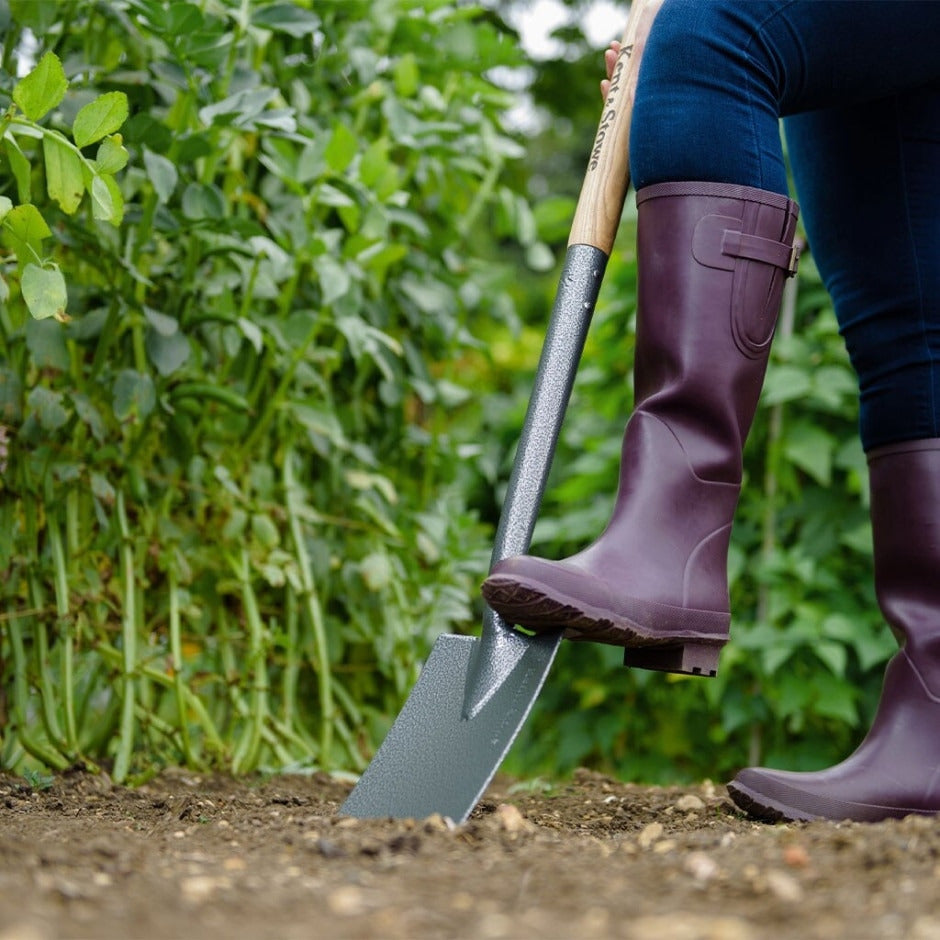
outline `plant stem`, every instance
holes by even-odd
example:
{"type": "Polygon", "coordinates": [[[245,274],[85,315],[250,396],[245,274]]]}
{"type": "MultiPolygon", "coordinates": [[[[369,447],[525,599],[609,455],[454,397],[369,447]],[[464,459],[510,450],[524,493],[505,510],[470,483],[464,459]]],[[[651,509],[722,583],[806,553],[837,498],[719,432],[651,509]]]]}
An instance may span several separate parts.
{"type": "MultiPolygon", "coordinates": [[[[217,754],[222,756],[225,752],[225,746],[217,729],[200,698],[186,687],[184,691],[187,707],[191,710],[206,734],[210,748],[217,754]]],[[[174,686],[173,679],[165,673],[152,667],[144,665],[138,665],[137,671],[155,684],[171,690],[174,686]]],[[[116,666],[123,664],[124,658],[123,652],[115,647],[105,642],[99,642],[96,648],[104,660],[116,666]]]]}
{"type": "Polygon", "coordinates": [[[199,761],[193,751],[189,730],[188,715],[186,704],[186,685],[184,680],[183,671],[178,575],[175,564],[171,563],[168,570],[169,592],[169,631],[174,687],[180,736],[184,759],[188,766],[199,766],[199,761]]]}
{"type": "Polygon", "coordinates": [[[258,608],[256,595],[251,584],[249,559],[247,549],[243,549],[237,571],[242,590],[242,597],[249,635],[249,651],[248,660],[252,675],[252,690],[250,714],[245,736],[236,751],[236,760],[232,769],[237,773],[255,769],[258,763],[263,730],[268,710],[267,698],[268,682],[265,658],[264,628],[258,608]]]}
{"type": "Polygon", "coordinates": [[[60,754],[34,739],[28,727],[29,701],[28,671],[23,637],[19,622],[21,618],[14,616],[9,619],[7,629],[13,653],[13,709],[17,740],[25,751],[49,767],[58,770],[64,770],[69,762],[60,754]]]}
{"type": "Polygon", "coordinates": [[[26,541],[31,553],[27,561],[28,588],[31,605],[38,613],[32,620],[33,650],[40,704],[39,712],[49,741],[62,753],[68,750],[60,728],[56,711],[56,684],[50,670],[48,637],[44,620],[45,602],[40,567],[39,532],[37,517],[38,506],[35,500],[27,499],[24,505],[24,522],[26,541]]]}
{"type": "Polygon", "coordinates": [[[320,764],[327,770],[331,764],[334,712],[334,702],[328,645],[321,608],[309,558],[305,545],[303,531],[298,510],[299,491],[293,475],[294,452],[289,448],[284,456],[284,484],[288,517],[302,584],[301,601],[313,632],[316,654],[315,666],[319,681],[320,715],[320,764]]]}
{"type": "Polygon", "coordinates": [[[285,661],[282,677],[282,710],[284,723],[289,726],[293,726],[300,665],[298,627],[299,621],[296,592],[288,585],[286,589],[285,612],[285,661]]]}
{"type": "MultiPolygon", "coordinates": [[[[47,520],[47,529],[54,565],[54,582],[59,645],[61,658],[61,673],[62,705],[64,713],[66,747],[72,756],[78,755],[78,739],[75,712],[75,698],[73,658],[74,648],[74,639],[69,616],[69,599],[68,576],[63,539],[54,515],[48,515],[47,520]]],[[[48,505],[51,506],[55,503],[50,499],[48,505]]]]}
{"type": "Polygon", "coordinates": [[[122,783],[127,777],[133,748],[136,725],[135,720],[136,686],[135,668],[136,664],[136,615],[135,564],[134,549],[127,520],[123,490],[118,490],[116,507],[120,540],[121,576],[123,589],[122,630],[122,685],[123,699],[117,751],[113,774],[115,782],[122,783]]]}
{"type": "MultiPolygon", "coordinates": [[[[780,447],[783,431],[783,403],[777,403],[771,408],[769,417],[765,472],[763,484],[764,506],[762,525],[761,557],[766,569],[777,546],[777,508],[778,478],[781,455],[780,447]]],[[[783,341],[793,336],[798,292],[798,278],[790,278],[785,285],[780,316],[777,329],[777,337],[783,341]]],[[[751,767],[760,763],[763,746],[763,734],[760,722],[753,722],[750,727],[748,750],[748,761],[751,767]]],[[[759,583],[756,610],[758,623],[766,623],[770,614],[770,589],[766,577],[759,583]]]]}
{"type": "Polygon", "coordinates": [[[267,432],[270,424],[282,403],[299,366],[304,359],[308,349],[321,328],[320,321],[316,320],[302,343],[295,348],[287,365],[273,393],[263,396],[265,385],[261,378],[266,376],[269,369],[267,357],[261,356],[259,375],[256,379],[249,394],[249,405],[254,410],[262,408],[240,450],[240,458],[256,450],[258,443],[267,432]]]}

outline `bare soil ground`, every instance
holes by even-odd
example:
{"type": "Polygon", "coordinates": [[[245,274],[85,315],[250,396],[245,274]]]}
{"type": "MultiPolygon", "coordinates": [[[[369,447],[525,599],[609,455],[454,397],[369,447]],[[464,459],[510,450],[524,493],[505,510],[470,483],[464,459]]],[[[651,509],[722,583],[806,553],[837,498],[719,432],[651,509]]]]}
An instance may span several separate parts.
{"type": "Polygon", "coordinates": [[[244,781],[173,772],[135,790],[113,786],[106,777],[76,773],[59,776],[45,789],[30,788],[23,779],[0,775],[0,940],[183,938],[247,940],[306,938],[626,938],[630,940],[723,940],[830,938],[940,940],[940,819],[914,817],[875,825],[818,823],[769,826],[745,820],[734,810],[722,787],[654,788],[625,785],[588,771],[552,788],[520,788],[498,780],[466,825],[454,826],[444,819],[361,821],[341,818],[335,813],[349,787],[324,776],[244,781]]]}

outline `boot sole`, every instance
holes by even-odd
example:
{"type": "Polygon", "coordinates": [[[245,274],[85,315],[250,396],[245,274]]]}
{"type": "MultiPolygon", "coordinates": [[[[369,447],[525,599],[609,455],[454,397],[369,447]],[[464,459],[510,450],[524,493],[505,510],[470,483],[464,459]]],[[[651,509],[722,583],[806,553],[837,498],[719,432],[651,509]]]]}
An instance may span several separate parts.
{"type": "Polygon", "coordinates": [[[727,789],[732,800],[746,815],[758,820],[771,823],[786,821],[813,821],[817,820],[875,822],[891,818],[903,818],[910,815],[938,816],[938,811],[849,802],[810,794],[806,795],[808,800],[815,800],[819,805],[820,812],[816,813],[790,805],[781,800],[773,798],[736,781],[727,784],[727,789]]]}
{"type": "MultiPolygon", "coordinates": [[[[564,637],[573,641],[595,642],[624,648],[624,665],[633,667],[689,675],[716,677],[720,652],[728,636],[715,638],[698,635],[664,635],[660,632],[652,632],[628,618],[582,604],[567,603],[551,596],[537,587],[524,585],[514,578],[493,575],[484,582],[482,593],[487,602],[506,620],[537,633],[564,630],[564,637]]],[[[707,619],[713,628],[726,626],[727,616],[706,611],[688,610],[688,618],[698,620],[707,619]]],[[[664,624],[657,630],[668,629],[664,624]]]]}
{"type": "Polygon", "coordinates": [[[763,822],[774,823],[786,821],[810,821],[821,818],[812,814],[802,812],[771,799],[740,784],[728,783],[727,788],[732,800],[738,808],[748,816],[763,822]]]}

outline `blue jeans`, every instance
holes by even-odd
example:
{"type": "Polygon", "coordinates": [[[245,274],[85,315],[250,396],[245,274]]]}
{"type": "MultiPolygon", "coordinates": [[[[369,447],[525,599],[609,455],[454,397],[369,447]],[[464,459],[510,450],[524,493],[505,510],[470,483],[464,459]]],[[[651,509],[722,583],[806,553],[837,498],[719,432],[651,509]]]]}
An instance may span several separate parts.
{"type": "Polygon", "coordinates": [[[791,169],[810,246],[833,303],[860,386],[860,430],[865,450],[889,443],[940,436],[940,2],[906,0],[665,0],[653,26],[640,72],[631,131],[631,172],[636,188],[665,181],[708,181],[738,183],[786,194],[788,186],[780,129],[783,117],[791,169]]]}

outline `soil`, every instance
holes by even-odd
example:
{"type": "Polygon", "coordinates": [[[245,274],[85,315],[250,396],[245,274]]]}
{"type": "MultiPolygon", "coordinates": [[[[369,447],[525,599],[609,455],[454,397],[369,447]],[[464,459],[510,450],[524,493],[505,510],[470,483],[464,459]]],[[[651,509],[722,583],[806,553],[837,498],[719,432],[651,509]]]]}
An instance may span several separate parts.
{"type": "Polygon", "coordinates": [[[623,784],[586,770],[565,783],[522,787],[499,778],[466,824],[455,826],[446,819],[360,821],[336,815],[349,786],[324,775],[244,780],[201,777],[177,770],[135,789],[114,786],[107,777],[73,772],[30,786],[24,779],[0,775],[0,940],[183,938],[246,940],[309,938],[626,938],[632,940],[745,940],[760,938],[903,938],[940,940],[940,818],[916,817],[876,824],[822,823],[768,825],[749,821],[735,811],[722,786],[655,788],[623,784]]]}

